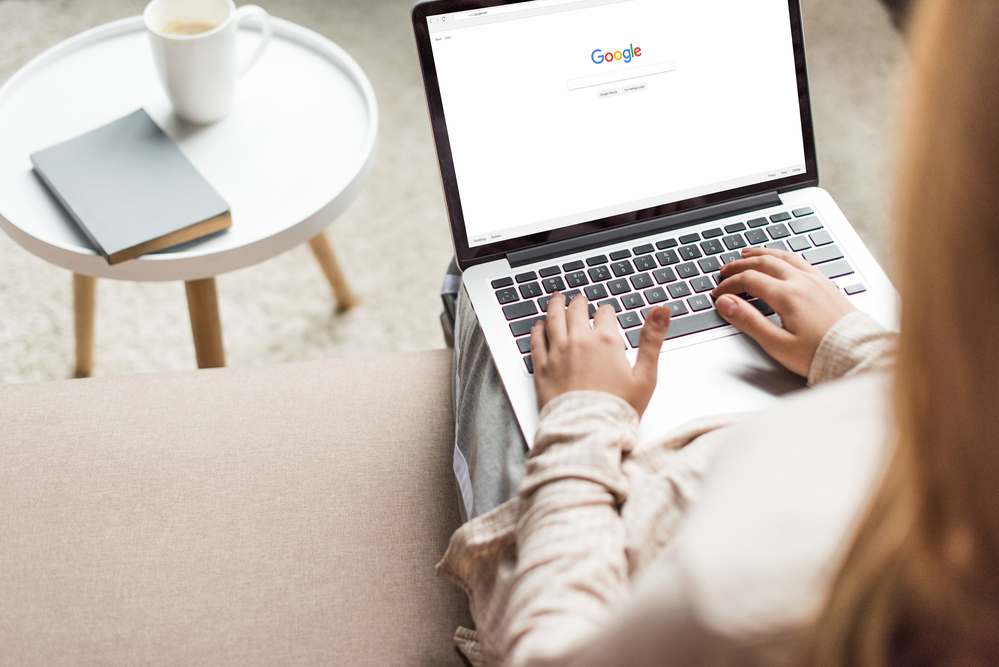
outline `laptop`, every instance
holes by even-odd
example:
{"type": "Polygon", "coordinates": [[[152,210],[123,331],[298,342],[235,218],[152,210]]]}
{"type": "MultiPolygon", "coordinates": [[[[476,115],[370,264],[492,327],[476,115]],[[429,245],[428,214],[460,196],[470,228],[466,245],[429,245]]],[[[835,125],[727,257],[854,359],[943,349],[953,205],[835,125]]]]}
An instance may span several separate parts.
{"type": "MultiPolygon", "coordinates": [[[[526,440],[532,444],[538,416],[528,333],[556,289],[571,297],[585,293],[592,307],[607,303],[616,309],[621,338],[632,364],[645,313],[656,304],[670,307],[673,317],[660,359],[657,389],[640,425],[639,441],[647,441],[690,419],[719,413],[762,409],[804,384],[718,315],[710,296],[724,264],[738,258],[743,247],[768,246],[796,252],[836,283],[856,306],[890,329],[897,328],[898,293],[828,193],[819,187],[799,0],[525,0],[431,0],[415,5],[412,16],[457,263],[468,294],[526,440]]],[[[779,324],[779,319],[764,302],[751,302],[779,324]]]]}

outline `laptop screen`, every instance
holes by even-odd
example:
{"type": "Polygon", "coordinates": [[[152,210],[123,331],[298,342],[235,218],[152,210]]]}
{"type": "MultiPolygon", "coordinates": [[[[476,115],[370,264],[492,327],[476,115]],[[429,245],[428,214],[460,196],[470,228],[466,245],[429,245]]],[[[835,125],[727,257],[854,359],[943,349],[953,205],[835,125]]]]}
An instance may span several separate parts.
{"type": "Polygon", "coordinates": [[[806,146],[814,158],[807,109],[801,108],[803,61],[797,65],[789,0],[715,0],[708,2],[665,0],[535,0],[502,5],[467,7],[468,3],[432,2],[423,19],[431,52],[434,90],[428,85],[432,116],[436,95],[440,106],[435,128],[444,173],[452,224],[458,222],[471,256],[522,247],[718,200],[717,195],[759,192],[809,179],[806,146]]]}

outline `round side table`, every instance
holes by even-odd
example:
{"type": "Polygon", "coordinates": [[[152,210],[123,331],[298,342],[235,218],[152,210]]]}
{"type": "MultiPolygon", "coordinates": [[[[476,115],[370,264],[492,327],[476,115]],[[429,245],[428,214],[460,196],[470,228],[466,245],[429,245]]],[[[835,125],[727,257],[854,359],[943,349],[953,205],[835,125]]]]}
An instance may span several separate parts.
{"type": "MultiPolygon", "coordinates": [[[[32,60],[0,87],[0,227],[20,245],[40,258],[73,271],[77,377],[91,373],[96,277],[140,281],[185,281],[198,364],[201,368],[225,365],[214,276],[263,261],[307,241],[331,284],[340,311],[356,304],[324,230],[357,197],[373,166],[377,144],[378,110],[374,92],[364,72],[345,51],[324,37],[299,25],[272,17],[273,37],[261,59],[239,81],[234,109],[228,117],[210,126],[193,126],[177,118],[158,80],[140,15],[94,28],[60,43],[32,60]],[[113,121],[143,106],[231,207],[233,227],[212,236],[111,266],[96,251],[32,170],[29,154],[113,121]]],[[[259,24],[248,23],[237,36],[241,56],[250,53],[259,39],[259,24]]]]}

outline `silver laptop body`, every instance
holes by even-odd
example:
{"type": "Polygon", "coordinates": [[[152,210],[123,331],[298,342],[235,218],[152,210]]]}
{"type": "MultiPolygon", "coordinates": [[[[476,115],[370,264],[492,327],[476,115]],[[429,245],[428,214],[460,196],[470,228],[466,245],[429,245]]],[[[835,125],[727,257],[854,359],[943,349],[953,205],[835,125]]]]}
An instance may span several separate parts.
{"type": "Polygon", "coordinates": [[[645,442],[690,419],[713,414],[761,409],[804,383],[719,317],[709,296],[721,267],[747,246],[771,246],[795,251],[829,276],[857,306],[889,329],[897,326],[897,292],[827,192],[819,188],[798,0],[717,0],[711,3],[667,0],[430,0],[414,7],[413,20],[456,255],[466,289],[529,446],[539,417],[525,330],[543,313],[551,292],[585,293],[593,306],[607,301],[618,311],[622,339],[631,362],[645,311],[655,305],[670,306],[674,318],[659,362],[659,384],[641,423],[640,440],[645,442]]]}

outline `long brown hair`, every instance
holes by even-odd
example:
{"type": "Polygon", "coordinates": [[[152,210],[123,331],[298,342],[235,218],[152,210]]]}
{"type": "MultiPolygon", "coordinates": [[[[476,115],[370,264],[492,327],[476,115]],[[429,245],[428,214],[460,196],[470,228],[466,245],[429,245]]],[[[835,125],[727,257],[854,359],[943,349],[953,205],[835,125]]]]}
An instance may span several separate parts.
{"type": "Polygon", "coordinates": [[[903,139],[896,207],[899,281],[902,306],[900,346],[894,388],[898,448],[832,590],[828,607],[816,630],[811,663],[821,666],[956,665],[999,664],[999,0],[924,0],[912,18],[910,41],[914,69],[903,139]]]}

